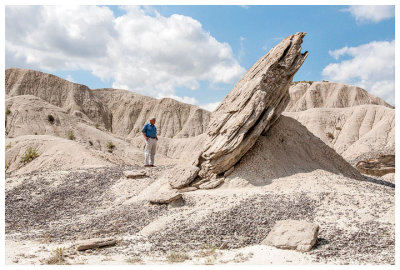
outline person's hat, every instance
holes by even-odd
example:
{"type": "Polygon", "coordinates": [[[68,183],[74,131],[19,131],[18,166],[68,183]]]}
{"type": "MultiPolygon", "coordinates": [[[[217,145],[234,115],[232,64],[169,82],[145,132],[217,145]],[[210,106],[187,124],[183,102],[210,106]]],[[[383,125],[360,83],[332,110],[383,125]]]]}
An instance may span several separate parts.
{"type": "Polygon", "coordinates": [[[150,117],[149,120],[156,120],[156,118],[154,117],[150,117]]]}

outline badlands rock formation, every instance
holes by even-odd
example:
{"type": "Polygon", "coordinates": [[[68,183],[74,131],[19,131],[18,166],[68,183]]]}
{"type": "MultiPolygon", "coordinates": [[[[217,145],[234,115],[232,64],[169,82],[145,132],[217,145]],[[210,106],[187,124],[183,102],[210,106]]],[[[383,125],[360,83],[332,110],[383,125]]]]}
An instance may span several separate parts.
{"type": "Polygon", "coordinates": [[[288,89],[296,72],[302,65],[308,53],[301,53],[301,42],[306,33],[298,33],[288,37],[258,60],[212,113],[206,140],[198,165],[201,169],[199,175],[203,178],[212,178],[228,170],[237,163],[240,159],[254,144],[262,133],[267,131],[278,118],[289,102],[289,94],[288,89]]]}
{"type": "Polygon", "coordinates": [[[51,104],[64,109],[71,114],[76,114],[100,124],[104,125],[106,129],[111,129],[111,113],[92,93],[89,88],[83,85],[70,82],[53,75],[44,73],[38,71],[23,69],[11,69],[6,69],[5,82],[6,95],[10,96],[27,95],[34,95],[51,104]]]}
{"type": "Polygon", "coordinates": [[[112,129],[113,133],[123,136],[134,137],[141,133],[143,126],[151,116],[155,116],[157,120],[158,135],[162,137],[171,138],[184,138],[196,136],[205,132],[210,118],[210,113],[196,106],[182,103],[170,98],[156,99],[149,97],[136,94],[126,90],[108,89],[96,89],[91,92],[112,112],[112,129]]]}
{"type": "MultiPolygon", "coordinates": [[[[5,199],[6,264],[44,264],[52,262],[53,250],[64,250],[64,264],[149,263],[171,263],[171,254],[183,254],[191,264],[222,264],[239,262],[253,264],[395,264],[395,199],[394,174],[387,178],[364,177],[324,141],[330,130],[335,139],[338,131],[350,138],[370,134],[364,145],[376,150],[376,141],[394,142],[394,122],[385,123],[385,117],[395,110],[387,106],[370,104],[366,98],[358,103],[345,103],[351,107],[331,108],[312,108],[302,111],[280,113],[288,101],[287,88],[297,67],[307,56],[300,53],[301,33],[285,40],[260,61],[246,76],[254,75],[252,80],[242,81],[220,106],[211,122],[210,134],[206,133],[210,113],[191,105],[185,105],[168,99],[156,100],[120,90],[88,90],[83,87],[84,95],[74,95],[74,85],[47,75],[48,85],[56,85],[64,89],[52,91],[38,71],[7,70],[6,87],[6,164],[5,199]],[[320,229],[315,245],[306,253],[278,249],[261,244],[280,220],[305,220],[319,225],[320,229]],[[143,139],[135,131],[150,113],[158,116],[161,132],[156,160],[157,167],[143,168],[143,139]],[[312,116],[323,131],[309,130],[301,115],[314,112],[338,110],[344,124],[328,115],[312,116]],[[117,244],[83,253],[75,251],[81,239],[94,239],[97,244],[106,239],[117,240],[117,244]],[[105,116],[93,117],[91,107],[77,108],[83,97],[102,103],[92,110],[99,112],[104,109],[105,116]],[[185,187],[196,175],[200,169],[207,168],[217,179],[197,178],[189,187],[185,187]],[[36,148],[39,156],[28,162],[20,161],[29,147],[36,148]],[[178,168],[201,156],[197,165],[183,171],[178,168]],[[278,90],[271,93],[265,81],[273,82],[278,90]],[[387,129],[390,135],[379,137],[378,131],[387,129]],[[220,147],[217,134],[229,145],[220,147]],[[116,145],[110,153],[106,147],[109,141],[116,145]],[[365,108],[365,113],[357,115],[359,108],[365,108]],[[73,131],[74,139],[69,139],[68,131],[73,131]],[[355,134],[350,128],[356,122],[355,134]],[[169,117],[162,120],[164,110],[169,117]],[[218,116],[227,121],[218,122],[218,116]]],[[[323,106],[336,103],[322,102],[323,106]]]]}
{"type": "Polygon", "coordinates": [[[93,123],[110,131],[117,135],[133,137],[139,135],[143,126],[150,116],[156,116],[159,135],[168,138],[177,137],[182,138],[194,136],[204,133],[209,121],[209,112],[195,106],[179,102],[175,100],[167,98],[158,100],[153,98],[136,94],[126,90],[108,89],[96,89],[92,90],[85,86],[70,82],[53,75],[31,70],[12,68],[14,69],[7,69],[5,78],[6,84],[6,95],[10,97],[22,95],[34,95],[47,102],[63,109],[69,114],[75,115],[93,123]]]}
{"type": "Polygon", "coordinates": [[[395,110],[385,106],[379,105],[359,105],[359,106],[340,108],[314,108],[298,112],[286,112],[283,114],[297,120],[305,126],[325,143],[334,149],[353,165],[363,159],[376,157],[382,154],[394,154],[395,146],[395,110]]]}
{"type": "Polygon", "coordinates": [[[304,111],[313,108],[341,108],[367,104],[387,106],[385,107],[393,108],[393,107],[381,99],[369,93],[362,88],[341,83],[328,82],[324,81],[325,82],[296,82],[292,84],[289,90],[290,96],[290,102],[284,111],[291,112],[304,111]]]}
{"type": "Polygon", "coordinates": [[[353,165],[359,161],[365,159],[377,157],[382,154],[394,154],[395,139],[395,112],[394,107],[379,98],[374,96],[361,88],[341,83],[325,82],[299,82],[293,83],[289,90],[290,94],[290,101],[284,113],[285,115],[297,120],[318,137],[325,143],[334,149],[353,165]]]}

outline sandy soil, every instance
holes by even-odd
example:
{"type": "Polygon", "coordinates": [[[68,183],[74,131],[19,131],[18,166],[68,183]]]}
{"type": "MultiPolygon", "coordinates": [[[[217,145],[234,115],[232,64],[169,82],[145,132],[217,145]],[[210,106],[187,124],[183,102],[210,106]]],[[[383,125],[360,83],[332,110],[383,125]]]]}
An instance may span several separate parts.
{"type": "Polygon", "coordinates": [[[124,170],[138,168],[133,166],[111,167],[85,169],[68,172],[51,172],[6,178],[6,264],[47,264],[56,248],[65,248],[64,255],[65,264],[118,264],[131,263],[160,264],[175,263],[174,258],[184,255],[186,264],[315,264],[322,263],[345,264],[394,264],[394,184],[382,179],[366,178],[363,182],[321,170],[296,174],[280,178],[262,186],[255,186],[242,178],[231,176],[219,188],[212,190],[199,190],[183,194],[182,204],[160,205],[151,205],[144,199],[149,191],[160,185],[158,177],[168,167],[162,166],[149,169],[149,177],[138,179],[127,179],[121,174],[124,170]],[[317,245],[307,253],[277,249],[259,244],[266,236],[276,221],[283,219],[304,219],[318,223],[321,227],[317,245]],[[76,241],[94,237],[113,237],[119,241],[116,246],[85,252],[75,252],[76,241]]]}

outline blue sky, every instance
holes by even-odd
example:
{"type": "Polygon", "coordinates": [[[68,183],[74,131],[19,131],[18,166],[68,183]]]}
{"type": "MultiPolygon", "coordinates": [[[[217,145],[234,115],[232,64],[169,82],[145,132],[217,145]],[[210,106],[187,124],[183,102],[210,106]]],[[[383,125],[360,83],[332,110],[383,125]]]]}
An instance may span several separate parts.
{"type": "Polygon", "coordinates": [[[212,110],[234,86],[244,73],[261,57],[288,35],[298,32],[307,32],[302,48],[310,52],[308,58],[293,80],[320,81],[324,79],[358,85],[394,105],[394,49],[395,29],[394,6],[367,7],[335,6],[172,6],[120,7],[116,6],[66,7],[6,7],[6,67],[30,68],[50,73],[95,88],[115,87],[125,89],[158,98],[171,97],[212,110]]]}

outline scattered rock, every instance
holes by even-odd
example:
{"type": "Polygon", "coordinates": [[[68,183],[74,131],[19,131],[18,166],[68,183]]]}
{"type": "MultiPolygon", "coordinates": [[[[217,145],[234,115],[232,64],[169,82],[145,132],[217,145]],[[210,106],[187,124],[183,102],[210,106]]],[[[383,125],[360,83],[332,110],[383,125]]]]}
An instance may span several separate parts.
{"type": "Polygon", "coordinates": [[[147,176],[147,172],[144,170],[131,170],[129,171],[124,171],[123,173],[126,178],[133,178],[133,179],[137,178],[141,178],[147,176]]]}
{"type": "Polygon", "coordinates": [[[188,187],[187,187],[179,189],[178,188],[178,192],[181,193],[191,192],[196,190],[199,188],[192,186],[188,187]]]}
{"type": "Polygon", "coordinates": [[[279,220],[274,226],[266,238],[261,242],[264,244],[274,246],[278,248],[285,249],[295,249],[303,252],[311,250],[315,243],[316,243],[319,230],[319,225],[305,221],[301,220],[279,220]]]}
{"type": "Polygon", "coordinates": [[[191,187],[199,188],[199,186],[211,180],[207,179],[204,179],[198,178],[198,179],[194,181],[191,185],[191,187]]]}
{"type": "Polygon", "coordinates": [[[179,199],[175,200],[168,204],[168,208],[173,208],[180,207],[185,205],[185,202],[183,198],[181,196],[179,199]]]}
{"type": "Polygon", "coordinates": [[[224,177],[226,177],[230,175],[231,175],[235,168],[234,167],[233,165],[231,168],[227,170],[224,174],[224,177]]]}
{"type": "Polygon", "coordinates": [[[167,204],[179,199],[182,197],[182,194],[177,192],[176,190],[168,190],[166,191],[160,191],[153,194],[148,198],[148,200],[150,203],[161,204],[167,204]]]}
{"type": "Polygon", "coordinates": [[[296,72],[300,68],[307,56],[307,52],[301,54],[301,44],[305,33],[300,32],[286,38],[257,61],[213,112],[211,116],[206,142],[202,152],[199,177],[209,179],[214,175],[224,173],[240,160],[243,155],[252,147],[262,133],[267,131],[278,118],[289,102],[290,98],[288,89],[296,72]]]}
{"type": "Polygon", "coordinates": [[[382,155],[380,157],[363,161],[359,161],[356,165],[356,167],[361,173],[370,175],[375,176],[383,176],[383,175],[391,173],[395,173],[395,155],[382,155]]]}
{"type": "Polygon", "coordinates": [[[189,185],[196,178],[198,173],[200,169],[196,166],[190,165],[178,165],[168,171],[162,176],[169,179],[169,182],[172,188],[176,188],[177,189],[185,187],[189,185]]]}
{"type": "Polygon", "coordinates": [[[204,183],[199,186],[200,189],[212,189],[217,187],[223,183],[224,182],[224,178],[217,178],[219,179],[215,179],[204,183]]]}
{"type": "Polygon", "coordinates": [[[84,240],[77,244],[77,249],[78,251],[82,251],[90,249],[98,248],[115,245],[117,241],[115,239],[111,238],[94,238],[90,239],[84,240]]]}

